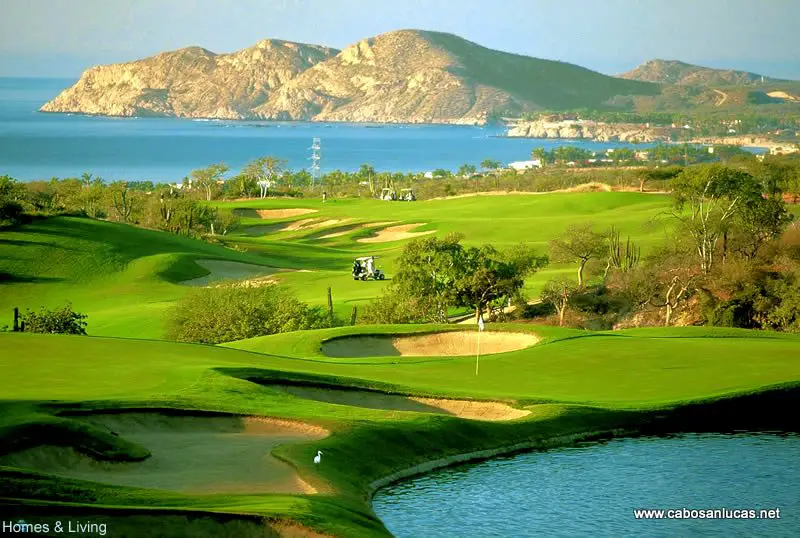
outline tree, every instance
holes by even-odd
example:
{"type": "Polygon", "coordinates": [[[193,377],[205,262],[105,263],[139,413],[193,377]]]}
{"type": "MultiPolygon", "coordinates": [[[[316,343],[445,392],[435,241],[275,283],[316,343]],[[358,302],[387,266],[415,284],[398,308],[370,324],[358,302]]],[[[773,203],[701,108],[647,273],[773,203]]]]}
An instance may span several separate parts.
{"type": "Polygon", "coordinates": [[[500,179],[498,173],[499,168],[500,170],[501,164],[499,161],[491,159],[484,159],[480,164],[481,168],[486,171],[495,176],[495,186],[496,190],[499,190],[499,185],[500,179]]]}
{"type": "Polygon", "coordinates": [[[469,178],[476,174],[477,169],[474,165],[470,164],[463,164],[458,168],[457,174],[463,178],[469,178]]]}
{"type": "Polygon", "coordinates": [[[467,306],[474,310],[478,317],[494,301],[506,301],[520,294],[525,277],[546,264],[548,259],[536,255],[526,246],[517,246],[501,253],[490,245],[467,248],[460,244],[461,235],[451,234],[443,239],[433,237],[414,240],[407,244],[398,261],[399,270],[392,280],[383,297],[368,309],[368,319],[379,320],[392,323],[414,321],[433,321],[443,323],[447,322],[449,307],[467,306]],[[377,311],[377,307],[383,308],[383,314],[377,311]]]}
{"type": "Polygon", "coordinates": [[[542,302],[552,305],[557,311],[559,318],[559,326],[563,326],[566,311],[569,305],[570,299],[577,290],[577,288],[571,280],[563,278],[549,281],[545,286],[541,294],[541,298],[542,302]]]}
{"type": "Polygon", "coordinates": [[[717,253],[718,242],[728,229],[730,222],[743,207],[749,204],[758,204],[762,197],[759,185],[750,174],[719,164],[693,166],[686,169],[673,180],[674,210],[672,214],[682,225],[684,230],[693,240],[702,271],[707,274],[712,270],[717,253]]]}
{"type": "Polygon", "coordinates": [[[472,247],[465,249],[460,259],[462,266],[455,283],[456,289],[455,306],[467,306],[474,310],[477,321],[489,305],[498,300],[507,304],[522,290],[526,277],[547,264],[547,258],[538,256],[527,247],[520,245],[506,252],[501,252],[491,245],[484,245],[480,247],[472,247]]]}
{"type": "Polygon", "coordinates": [[[190,175],[192,184],[197,186],[203,189],[207,201],[212,200],[212,194],[218,191],[220,182],[222,182],[224,174],[229,170],[228,166],[223,163],[217,163],[202,169],[193,170],[190,175]]]}
{"type": "Polygon", "coordinates": [[[254,160],[250,162],[243,168],[242,173],[260,187],[260,198],[266,198],[268,189],[275,185],[284,172],[287,162],[286,160],[280,159],[273,156],[266,156],[254,160]]]}
{"type": "Polygon", "coordinates": [[[539,147],[532,150],[531,155],[532,159],[537,159],[540,161],[542,169],[546,166],[548,159],[548,151],[541,147],[539,147]]]}
{"type": "Polygon", "coordinates": [[[550,253],[553,261],[565,263],[578,262],[577,282],[579,290],[584,287],[584,270],[586,265],[591,259],[598,258],[607,253],[607,239],[605,235],[593,231],[591,224],[571,225],[562,237],[550,242],[550,253]]]}
{"type": "Polygon", "coordinates": [[[86,320],[88,316],[74,311],[72,307],[71,303],[67,302],[64,306],[56,309],[50,310],[41,307],[38,312],[28,310],[21,316],[25,332],[62,334],[85,335],[87,334],[85,329],[87,325],[86,320]]]}
{"type": "Polygon", "coordinates": [[[374,181],[376,173],[374,167],[368,164],[362,164],[359,169],[358,176],[360,180],[368,182],[369,187],[371,196],[375,196],[375,188],[374,181]]]}

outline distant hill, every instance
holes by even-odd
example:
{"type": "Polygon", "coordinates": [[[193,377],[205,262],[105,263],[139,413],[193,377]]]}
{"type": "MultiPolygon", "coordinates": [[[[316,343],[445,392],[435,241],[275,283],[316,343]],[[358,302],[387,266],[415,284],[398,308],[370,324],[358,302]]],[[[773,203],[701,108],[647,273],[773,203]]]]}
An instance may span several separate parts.
{"type": "Polygon", "coordinates": [[[694,65],[674,60],[655,59],[647,62],[629,71],[618,76],[623,79],[648,82],[660,84],[691,86],[714,86],[747,85],[765,83],[784,82],[780,79],[767,77],[754,73],[744,71],[716,69],[694,65]]]}
{"type": "Polygon", "coordinates": [[[657,95],[661,89],[655,84],[606,76],[579,66],[491,50],[451,34],[403,29],[363,40],[340,52],[324,47],[269,40],[231,54],[218,54],[196,47],[169,52],[135,62],[93,67],[84,73],[78,83],[42,107],[42,111],[83,113],[122,116],[147,115],[240,119],[251,118],[331,121],[481,123],[498,114],[519,114],[526,111],[609,107],[621,97],[657,95]]]}
{"type": "Polygon", "coordinates": [[[325,47],[266,39],[251,47],[229,54],[217,54],[199,47],[191,47],[163,53],[145,59],[127,63],[96,66],[85,71],[78,82],[41,108],[44,112],[72,112],[116,116],[166,116],[241,119],[252,117],[252,109],[267,99],[272,92],[311,66],[335,55],[339,51],[325,47]]]}

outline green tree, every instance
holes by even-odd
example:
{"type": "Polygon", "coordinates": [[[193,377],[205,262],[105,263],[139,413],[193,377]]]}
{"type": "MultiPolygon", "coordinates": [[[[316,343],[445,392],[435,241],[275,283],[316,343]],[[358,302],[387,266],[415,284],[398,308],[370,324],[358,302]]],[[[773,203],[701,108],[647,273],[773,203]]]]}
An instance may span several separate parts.
{"type": "Polygon", "coordinates": [[[469,178],[473,176],[477,172],[477,168],[471,164],[462,164],[457,171],[457,175],[463,178],[469,178]]]}
{"type": "Polygon", "coordinates": [[[266,198],[268,189],[277,184],[279,178],[282,176],[288,161],[272,156],[266,156],[254,160],[246,164],[241,173],[257,184],[260,189],[260,198],[266,198]]]}
{"type": "Polygon", "coordinates": [[[584,271],[587,264],[591,259],[599,258],[608,252],[607,237],[603,234],[594,232],[590,223],[581,225],[571,225],[562,237],[551,241],[549,245],[551,258],[554,262],[566,263],[575,262],[579,264],[577,275],[577,281],[579,289],[584,288],[584,271]]]}
{"type": "Polygon", "coordinates": [[[729,229],[731,222],[745,207],[759,204],[763,200],[760,187],[757,181],[748,173],[719,164],[693,166],[686,169],[672,181],[674,205],[673,217],[681,223],[684,232],[692,238],[702,271],[707,274],[712,270],[717,255],[718,243],[729,229]]]}
{"type": "Polygon", "coordinates": [[[210,201],[215,193],[218,193],[220,189],[220,184],[223,180],[224,174],[228,172],[229,168],[223,163],[216,163],[205,168],[193,170],[190,175],[192,185],[201,188],[205,195],[205,200],[210,201]]]}

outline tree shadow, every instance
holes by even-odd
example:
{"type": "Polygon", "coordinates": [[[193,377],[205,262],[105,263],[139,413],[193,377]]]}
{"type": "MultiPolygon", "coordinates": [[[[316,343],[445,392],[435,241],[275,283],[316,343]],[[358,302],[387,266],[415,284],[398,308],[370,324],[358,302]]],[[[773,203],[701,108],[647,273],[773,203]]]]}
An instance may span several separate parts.
{"type": "Polygon", "coordinates": [[[6,284],[23,283],[44,283],[61,282],[65,279],[58,277],[47,277],[0,272],[0,285],[6,284]]]}

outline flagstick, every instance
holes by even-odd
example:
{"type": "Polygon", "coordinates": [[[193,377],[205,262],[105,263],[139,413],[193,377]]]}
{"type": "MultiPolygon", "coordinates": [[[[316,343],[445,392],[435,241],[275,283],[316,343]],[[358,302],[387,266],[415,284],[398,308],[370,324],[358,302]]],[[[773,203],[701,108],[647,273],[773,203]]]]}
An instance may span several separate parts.
{"type": "Polygon", "coordinates": [[[478,333],[477,353],[476,356],[476,368],[475,373],[476,377],[478,375],[479,367],[480,345],[481,339],[481,331],[479,326],[478,333]]]}

